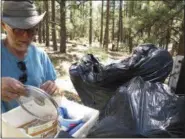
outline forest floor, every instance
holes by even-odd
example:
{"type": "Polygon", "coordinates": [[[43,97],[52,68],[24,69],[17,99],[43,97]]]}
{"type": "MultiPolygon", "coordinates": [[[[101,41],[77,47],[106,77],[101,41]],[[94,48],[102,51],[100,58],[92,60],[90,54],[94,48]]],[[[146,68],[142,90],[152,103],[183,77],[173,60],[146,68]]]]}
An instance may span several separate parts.
{"type": "Polygon", "coordinates": [[[124,52],[121,51],[121,52],[110,51],[106,52],[101,48],[100,48],[98,43],[93,43],[91,47],[87,45],[80,44],[80,45],[75,42],[71,42],[73,43],[67,43],[67,47],[65,55],[57,51],[53,51],[53,48],[51,47],[45,47],[44,44],[36,44],[38,45],[46,51],[55,67],[57,74],[57,78],[56,82],[60,87],[63,91],[65,97],[66,96],[69,100],[73,100],[78,102],[81,103],[81,101],[78,95],[78,94],[74,88],[72,83],[70,79],[69,72],[68,72],[70,67],[73,63],[78,62],[85,54],[90,53],[92,54],[99,59],[100,63],[105,64],[105,65],[110,63],[114,61],[114,62],[118,60],[123,59],[129,56],[128,53],[124,52]]]}

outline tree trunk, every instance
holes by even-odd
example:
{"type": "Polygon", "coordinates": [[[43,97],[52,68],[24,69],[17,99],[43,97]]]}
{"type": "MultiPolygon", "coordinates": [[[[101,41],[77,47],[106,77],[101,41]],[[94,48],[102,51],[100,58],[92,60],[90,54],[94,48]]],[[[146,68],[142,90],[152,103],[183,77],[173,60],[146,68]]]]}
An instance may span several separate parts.
{"type": "Polygon", "coordinates": [[[125,16],[128,17],[128,9],[129,5],[128,4],[128,0],[125,5],[126,9],[125,7],[125,16]]]}
{"type": "MultiPolygon", "coordinates": [[[[39,23],[38,32],[38,42],[41,43],[42,43],[42,24],[41,26],[42,22],[39,23]]],[[[41,9],[40,7],[38,11],[39,13],[40,15],[41,13],[41,9]]]]}
{"type": "Polygon", "coordinates": [[[119,22],[118,33],[117,46],[116,51],[118,51],[119,47],[119,42],[121,41],[122,43],[122,29],[123,31],[122,24],[122,0],[120,0],[120,4],[119,13],[119,22]]]}
{"type": "Polygon", "coordinates": [[[114,23],[115,19],[115,16],[114,18],[115,14],[115,1],[113,1],[113,12],[112,25],[112,49],[113,51],[115,46],[114,37],[114,31],[115,21],[114,23]]]}
{"type": "Polygon", "coordinates": [[[120,26],[121,30],[120,35],[120,39],[123,44],[123,38],[124,40],[123,35],[123,14],[121,13],[123,13],[122,9],[123,5],[123,0],[121,0],[120,12],[121,12],[120,26]]]}
{"type": "Polygon", "coordinates": [[[66,1],[64,0],[62,0],[60,3],[60,22],[61,20],[60,27],[61,25],[60,36],[61,39],[60,44],[60,52],[62,53],[66,53],[66,20],[65,16],[66,14],[65,9],[65,5],[66,1]]]}
{"type": "MultiPolygon", "coordinates": [[[[185,31],[184,30],[185,28],[184,27],[185,17],[183,17],[183,20],[181,26],[183,32],[181,33],[179,43],[177,54],[179,55],[183,55],[184,57],[185,53],[185,49],[184,46],[185,48],[184,43],[184,35],[185,31]]],[[[185,4],[184,6],[184,13],[185,11],[185,4]]],[[[184,14],[184,16],[185,16],[185,15],[184,14]]]]}
{"type": "Polygon", "coordinates": [[[43,36],[42,42],[45,43],[46,42],[46,38],[45,27],[45,22],[42,22],[42,38],[43,36]]]}
{"type": "Polygon", "coordinates": [[[184,57],[184,50],[185,52],[184,47],[184,39],[183,32],[180,37],[178,48],[177,55],[183,55],[184,57]]]}
{"type": "Polygon", "coordinates": [[[171,34],[171,28],[173,25],[173,19],[172,19],[169,24],[168,27],[166,35],[166,45],[165,49],[168,50],[168,46],[170,42],[171,34]]]}
{"type": "MultiPolygon", "coordinates": [[[[131,36],[131,32],[132,34],[131,29],[130,27],[129,30],[128,41],[129,51],[131,54],[133,47],[133,41],[132,43],[133,39],[131,36]]],[[[133,9],[134,1],[129,1],[129,11],[128,15],[131,19],[131,17],[133,14],[133,9]]]]}
{"type": "MultiPolygon", "coordinates": [[[[44,21],[42,21],[42,35],[43,39],[42,42],[45,43],[46,41],[46,30],[45,32],[46,28],[45,25],[46,27],[46,22],[44,21]]],[[[43,1],[43,11],[45,11],[44,8],[45,10],[45,5],[43,1]]]]}
{"type": "Polygon", "coordinates": [[[105,35],[104,39],[104,43],[103,48],[107,51],[108,51],[109,37],[109,8],[110,0],[107,0],[107,11],[106,24],[105,35]]]}
{"type": "Polygon", "coordinates": [[[56,38],[56,34],[55,23],[54,25],[55,21],[55,0],[50,1],[52,2],[52,23],[53,21],[52,26],[52,36],[53,46],[53,50],[56,51],[57,51],[57,45],[56,38]]]}
{"type": "Polygon", "coordinates": [[[102,4],[101,13],[101,25],[100,38],[100,44],[102,47],[103,35],[103,10],[104,0],[102,0],[102,4]]]}
{"type": "Polygon", "coordinates": [[[185,71],[184,73],[185,69],[185,60],[183,60],[182,63],[179,77],[177,84],[177,85],[175,93],[178,94],[183,94],[184,96],[185,92],[185,85],[184,87],[185,79],[185,71]]]}
{"type": "Polygon", "coordinates": [[[177,44],[178,45],[176,41],[175,43],[173,43],[171,52],[170,52],[173,57],[175,53],[176,51],[177,46],[178,48],[177,44]]]}
{"type": "MultiPolygon", "coordinates": [[[[85,19],[84,8],[85,10],[85,5],[86,4],[82,3],[82,8],[81,12],[82,10],[81,17],[82,21],[86,20],[85,19]]],[[[82,26],[81,37],[83,37],[85,36],[85,26],[84,25],[82,26]]]]}
{"type": "MultiPolygon", "coordinates": [[[[74,8],[71,8],[70,11],[70,21],[73,26],[73,16],[74,10],[73,12],[74,8]]],[[[74,34],[73,36],[73,31],[71,31],[69,35],[70,40],[73,40],[74,36],[73,38],[74,34]]],[[[74,1],[71,1],[71,5],[75,4],[74,3],[74,1]]]]}
{"type": "Polygon", "coordinates": [[[151,31],[151,27],[148,27],[148,38],[150,38],[151,31]]]}
{"type": "Polygon", "coordinates": [[[171,32],[170,28],[167,29],[166,38],[166,42],[165,49],[168,50],[168,45],[170,41],[170,32],[171,32]]]}
{"type": "Polygon", "coordinates": [[[46,13],[46,47],[49,47],[49,40],[50,42],[49,35],[50,35],[49,32],[49,11],[48,4],[48,0],[47,0],[43,3],[45,3],[46,13]]]}
{"type": "Polygon", "coordinates": [[[92,0],[90,0],[90,13],[89,26],[89,44],[91,47],[92,43],[92,0]]]}
{"type": "MultiPolygon", "coordinates": [[[[120,37],[120,20],[118,21],[118,25],[117,38],[117,45],[116,49],[117,51],[119,47],[120,37]]],[[[120,18],[120,17],[119,16],[119,18],[120,18]]]]}
{"type": "MultiPolygon", "coordinates": [[[[124,5],[125,13],[125,17],[128,17],[129,15],[129,10],[128,12],[129,8],[129,2],[127,0],[124,5]]],[[[129,42],[129,29],[124,29],[126,30],[125,33],[125,43],[128,44],[129,42]]]]}
{"type": "Polygon", "coordinates": [[[129,36],[128,41],[129,51],[131,54],[133,46],[131,34],[131,29],[129,27],[129,36]]]}

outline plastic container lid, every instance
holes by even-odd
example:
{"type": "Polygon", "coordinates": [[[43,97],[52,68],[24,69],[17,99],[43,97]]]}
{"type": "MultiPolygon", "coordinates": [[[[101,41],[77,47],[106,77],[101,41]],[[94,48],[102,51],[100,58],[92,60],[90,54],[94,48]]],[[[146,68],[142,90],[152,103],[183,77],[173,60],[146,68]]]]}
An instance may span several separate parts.
{"type": "Polygon", "coordinates": [[[59,115],[57,110],[58,106],[54,99],[48,94],[39,88],[28,85],[25,85],[26,91],[27,96],[20,96],[17,100],[17,101],[23,109],[36,118],[43,121],[57,120],[59,115]]]}

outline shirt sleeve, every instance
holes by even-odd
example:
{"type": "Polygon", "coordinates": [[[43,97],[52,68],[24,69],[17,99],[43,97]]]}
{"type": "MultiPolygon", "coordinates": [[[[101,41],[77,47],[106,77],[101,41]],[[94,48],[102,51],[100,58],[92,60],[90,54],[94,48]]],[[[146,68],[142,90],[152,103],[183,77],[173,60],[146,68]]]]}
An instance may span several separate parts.
{"type": "Polygon", "coordinates": [[[44,52],[43,55],[43,65],[45,78],[44,82],[45,82],[49,80],[55,81],[56,79],[56,72],[52,63],[51,62],[51,61],[47,54],[44,52]]]}

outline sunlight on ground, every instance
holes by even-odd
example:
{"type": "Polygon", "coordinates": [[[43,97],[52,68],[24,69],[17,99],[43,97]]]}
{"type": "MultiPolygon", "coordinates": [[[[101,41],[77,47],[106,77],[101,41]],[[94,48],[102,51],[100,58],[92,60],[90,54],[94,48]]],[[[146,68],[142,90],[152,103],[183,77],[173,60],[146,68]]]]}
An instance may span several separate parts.
{"type": "Polygon", "coordinates": [[[69,77],[64,77],[66,78],[57,78],[56,83],[62,90],[64,90],[77,94],[76,90],[75,90],[71,81],[69,77]]]}

